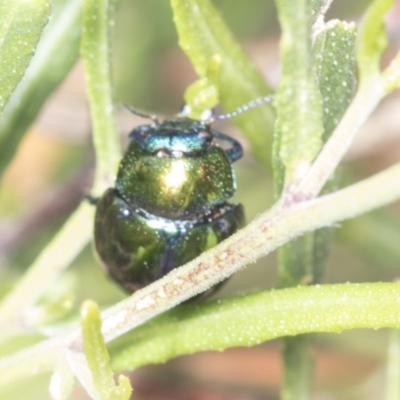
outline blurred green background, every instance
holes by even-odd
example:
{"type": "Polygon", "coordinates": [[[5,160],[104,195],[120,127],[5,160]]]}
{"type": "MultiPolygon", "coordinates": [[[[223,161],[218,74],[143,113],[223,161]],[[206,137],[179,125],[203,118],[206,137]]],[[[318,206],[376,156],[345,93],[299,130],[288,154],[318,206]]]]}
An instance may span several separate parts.
{"type": "MultiPolygon", "coordinates": [[[[21,144],[17,154],[0,183],[0,294],[4,294],[28,266],[90,189],[94,159],[90,139],[90,121],[84,89],[83,67],[79,61],[58,91],[51,97],[21,144]]],[[[116,100],[162,116],[174,114],[181,109],[185,88],[196,79],[193,69],[178,45],[170,7],[168,1],[152,0],[124,0],[117,13],[113,51],[113,63],[116,100]]],[[[245,393],[249,398],[278,399],[281,370],[277,342],[247,350],[234,349],[223,354],[201,354],[172,361],[165,366],[139,369],[133,376],[136,399],[176,398],[241,398],[245,393]],[[213,364],[221,366],[211,371],[206,370],[213,364]]],[[[396,280],[400,274],[400,208],[398,204],[384,210],[380,210],[336,227],[335,238],[328,264],[326,282],[364,282],[396,280]]],[[[376,399],[382,374],[382,360],[385,354],[386,332],[354,331],[339,335],[318,335],[316,343],[317,367],[316,393],[321,393],[321,399],[376,399]]],[[[273,1],[251,0],[244,1],[214,0],[223,18],[272,86],[276,88],[279,78],[279,27],[273,1]]],[[[346,159],[341,172],[343,184],[347,185],[391,165],[400,156],[400,125],[397,117],[400,95],[396,93],[383,103],[366,126],[346,159]]],[[[104,307],[123,298],[125,294],[104,276],[89,246],[54,286],[51,295],[63,321],[74,320],[81,301],[90,297],[104,307]]],[[[269,207],[273,202],[271,176],[252,157],[239,131],[232,124],[219,122],[214,127],[238,138],[244,146],[246,156],[235,164],[238,190],[234,200],[244,204],[248,222],[269,207]]],[[[241,291],[273,287],[277,278],[275,255],[271,255],[235,275],[217,295],[224,296],[241,291]]],[[[368,1],[347,2],[343,0],[334,3],[327,17],[358,21],[368,1]]],[[[120,109],[118,115],[122,143],[126,143],[126,135],[134,126],[146,122],[120,109]]],[[[43,333],[53,333],[58,326],[51,321],[43,320],[43,333]]],[[[400,40],[394,32],[392,37],[393,49],[400,40]]],[[[78,388],[74,398],[87,398],[78,388]]],[[[30,391],[29,399],[41,398],[30,391]]],[[[16,398],[23,398],[16,387],[16,398]]],[[[10,347],[0,349],[2,353],[10,351],[10,347]]]]}

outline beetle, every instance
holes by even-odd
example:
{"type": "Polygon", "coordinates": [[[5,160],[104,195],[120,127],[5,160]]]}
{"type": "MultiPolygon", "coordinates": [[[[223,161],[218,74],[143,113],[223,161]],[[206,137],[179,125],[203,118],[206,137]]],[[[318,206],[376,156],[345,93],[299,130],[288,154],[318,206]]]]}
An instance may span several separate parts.
{"type": "Polygon", "coordinates": [[[152,124],[138,126],[129,135],[130,143],[120,163],[114,187],[108,189],[96,203],[94,234],[95,247],[105,269],[112,279],[128,292],[133,292],[164,276],[170,271],[188,262],[233,234],[244,225],[244,210],[242,204],[226,202],[236,190],[235,176],[231,164],[242,156],[242,147],[236,140],[211,128],[209,122],[192,119],[184,115],[178,115],[159,122],[154,119],[152,124]]]}
{"type": "MultiPolygon", "coordinates": [[[[187,263],[232,235],[245,224],[244,209],[241,204],[227,202],[236,190],[235,175],[231,164],[242,157],[242,148],[239,142],[227,135],[215,130],[211,126],[212,119],[205,117],[200,120],[189,118],[190,108],[186,106],[182,113],[160,122],[155,118],[130,109],[134,113],[142,117],[151,118],[154,122],[136,127],[129,135],[130,143],[119,165],[115,186],[106,190],[102,197],[96,201],[94,240],[96,251],[106,271],[112,279],[128,292],[133,292],[159,279],[175,268],[187,263]]],[[[274,96],[265,96],[254,100],[227,114],[219,115],[218,119],[231,118],[250,109],[274,100],[274,96]]],[[[206,291],[207,295],[213,293],[220,285],[206,291]]]]}

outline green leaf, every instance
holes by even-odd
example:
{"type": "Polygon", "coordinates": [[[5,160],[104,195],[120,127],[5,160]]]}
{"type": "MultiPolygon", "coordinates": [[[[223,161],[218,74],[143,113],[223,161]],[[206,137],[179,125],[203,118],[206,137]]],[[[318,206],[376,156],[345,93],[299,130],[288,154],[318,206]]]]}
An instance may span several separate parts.
{"type": "Polygon", "coordinates": [[[110,366],[110,358],[105,345],[104,339],[101,332],[101,321],[98,307],[95,302],[89,300],[83,303],[81,310],[81,321],[84,349],[86,358],[90,369],[92,373],[93,383],[102,400],[129,400],[132,390],[128,377],[119,376],[119,385],[116,387],[113,376],[113,372],[110,366]]]}
{"type": "MultiPolygon", "coordinates": [[[[217,55],[222,59],[220,70],[218,89],[221,104],[227,112],[231,111],[242,105],[271,92],[261,74],[252,63],[236,41],[216,10],[209,0],[170,0],[179,37],[179,44],[188,56],[200,78],[204,78],[207,73],[207,69],[211,60],[217,55]]],[[[266,166],[270,166],[272,137],[274,116],[270,106],[264,105],[233,118],[234,122],[239,126],[246,136],[256,157],[266,166]]]]}
{"type": "MultiPolygon", "coordinates": [[[[353,91],[351,85],[350,96],[340,96],[339,100],[332,96],[332,89],[336,90],[331,74],[333,71],[329,61],[334,65],[341,63],[339,49],[348,56],[348,49],[335,42],[336,32],[323,23],[323,14],[330,2],[317,2],[276,0],[282,29],[282,36],[280,45],[282,64],[282,76],[275,103],[277,112],[276,133],[274,145],[276,190],[277,196],[285,189],[301,180],[322,146],[323,141],[327,139],[338,122],[349,102],[353,91]],[[311,25],[314,21],[320,30],[315,40],[317,46],[312,50],[311,41],[311,25]],[[337,110],[338,106],[333,106],[333,101],[338,101],[341,108],[337,110]],[[321,94],[326,96],[325,105],[321,94]]],[[[309,233],[287,244],[279,249],[279,264],[280,286],[304,285],[318,282],[324,274],[324,268],[331,237],[330,230],[323,230],[309,233]]],[[[285,400],[297,398],[306,400],[311,398],[312,359],[308,346],[309,338],[299,337],[292,339],[285,339],[284,365],[285,371],[281,396],[285,400]]],[[[348,69],[340,72],[339,80],[345,75],[347,85],[347,75],[354,79],[348,69]]]]}
{"type": "Polygon", "coordinates": [[[50,16],[51,8],[51,2],[47,0],[25,1],[27,0],[2,0],[0,4],[0,115],[9,97],[17,85],[21,80],[34,52],[42,31],[50,16]]]}
{"type": "Polygon", "coordinates": [[[319,87],[321,92],[322,100],[323,120],[324,130],[323,141],[325,142],[334,130],[349,105],[354,94],[356,85],[355,70],[355,57],[356,27],[354,23],[350,23],[334,20],[326,24],[317,34],[314,43],[314,62],[319,87]]]}
{"type": "Polygon", "coordinates": [[[120,159],[120,149],[119,138],[116,127],[111,76],[111,64],[110,60],[111,46],[111,29],[114,24],[113,18],[117,0],[84,0],[83,29],[81,47],[81,53],[85,68],[86,85],[92,118],[93,136],[97,162],[95,186],[94,191],[100,193],[113,182],[120,159]]]}
{"type": "Polygon", "coordinates": [[[383,20],[384,16],[394,3],[394,0],[375,0],[370,6],[367,11],[359,34],[357,49],[357,60],[359,71],[359,75],[360,85],[364,85],[370,78],[380,74],[380,62],[383,51],[386,49],[387,43],[387,36],[383,20]]]}
{"type": "Polygon", "coordinates": [[[276,182],[276,195],[282,191],[284,185],[289,185],[296,182],[311,163],[320,149],[322,143],[321,139],[323,131],[322,124],[322,105],[321,96],[316,82],[311,45],[311,28],[312,16],[306,0],[298,0],[289,2],[284,0],[277,0],[279,20],[282,28],[282,34],[280,45],[282,72],[281,81],[276,96],[275,104],[277,113],[276,130],[274,145],[275,162],[274,169],[274,175],[276,182]]]}
{"type": "MultiPolygon", "coordinates": [[[[314,43],[314,66],[320,91],[322,96],[324,133],[322,138],[324,142],[329,138],[351,101],[355,88],[355,62],[354,58],[356,33],[355,25],[339,21],[330,21],[317,33],[314,43]]],[[[282,247],[279,251],[281,286],[290,286],[309,283],[319,283],[324,275],[326,261],[332,236],[331,229],[325,228],[299,238],[282,247]]],[[[338,186],[335,178],[324,187],[323,194],[329,193],[338,186]]]]}
{"type": "Polygon", "coordinates": [[[24,134],[36,117],[49,96],[63,80],[74,64],[79,54],[79,43],[81,31],[81,0],[54,0],[52,18],[44,30],[40,41],[30,64],[26,71],[25,77],[13,93],[0,118],[0,176],[14,155],[18,145],[24,134]]]}
{"type": "Polygon", "coordinates": [[[311,4],[313,20],[314,21],[320,17],[323,17],[326,12],[329,8],[333,0],[311,0],[311,4]]]}
{"type": "Polygon", "coordinates": [[[162,363],[176,356],[207,350],[220,350],[237,346],[252,346],[275,338],[312,332],[340,332],[345,329],[368,328],[400,327],[400,308],[396,306],[400,295],[400,285],[396,283],[365,283],[361,284],[318,285],[261,292],[194,305],[185,305],[166,313],[139,327],[110,343],[109,348],[114,370],[120,371],[151,363],[162,363]]]}

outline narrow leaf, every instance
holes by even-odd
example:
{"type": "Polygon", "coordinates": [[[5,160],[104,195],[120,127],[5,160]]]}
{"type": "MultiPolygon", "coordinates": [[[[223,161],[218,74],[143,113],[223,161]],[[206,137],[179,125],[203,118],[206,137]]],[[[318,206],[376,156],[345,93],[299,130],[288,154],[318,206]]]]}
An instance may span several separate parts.
{"type": "Polygon", "coordinates": [[[372,77],[380,74],[380,60],[383,52],[387,45],[387,37],[383,20],[384,17],[387,12],[394,3],[394,0],[375,0],[370,6],[367,11],[360,31],[357,49],[357,60],[359,71],[360,84],[362,85],[372,77]]]}
{"type": "MultiPolygon", "coordinates": [[[[171,0],[175,22],[179,37],[179,44],[188,56],[200,78],[205,78],[210,60],[217,55],[222,59],[218,86],[220,101],[222,105],[227,112],[255,99],[266,95],[271,92],[266,83],[264,78],[249,59],[234,38],[215,8],[209,0],[171,0]]],[[[273,125],[274,116],[269,105],[263,105],[234,118],[234,122],[241,128],[249,141],[253,152],[260,161],[266,166],[270,166],[273,125]]]]}
{"type": "Polygon", "coordinates": [[[324,131],[323,140],[326,141],[336,127],[344,113],[350,103],[355,91],[356,82],[355,73],[355,54],[356,28],[355,24],[334,20],[324,25],[324,28],[317,33],[314,43],[314,52],[315,68],[322,99],[322,104],[324,131]]]}
{"type": "Polygon", "coordinates": [[[280,48],[282,67],[282,78],[276,96],[275,106],[277,111],[276,134],[274,143],[276,191],[277,196],[282,190],[284,185],[291,185],[301,178],[320,149],[322,132],[322,105],[321,98],[316,81],[312,63],[313,59],[311,45],[311,15],[305,0],[298,0],[290,2],[282,0],[278,0],[277,5],[282,31],[282,35],[280,43],[280,48]]]}
{"type": "Polygon", "coordinates": [[[137,328],[112,342],[109,347],[114,370],[132,369],[144,364],[164,362],[176,356],[206,350],[221,350],[236,346],[251,346],[274,338],[312,332],[340,332],[345,329],[366,328],[400,327],[400,285],[396,283],[366,283],[362,284],[319,285],[261,292],[233,298],[204,303],[200,305],[186,305],[168,312],[137,328]]]}
{"type": "Polygon", "coordinates": [[[86,83],[92,117],[93,137],[97,161],[95,191],[100,192],[113,181],[120,158],[120,151],[119,140],[116,125],[114,111],[110,56],[111,50],[111,30],[116,2],[115,0],[84,0],[83,29],[81,47],[81,53],[84,62],[86,83]]]}
{"type": "Polygon", "coordinates": [[[0,3],[0,115],[9,97],[17,85],[21,80],[33,54],[41,33],[49,18],[51,10],[51,2],[47,0],[25,1],[27,0],[2,0],[0,3]]]}
{"type": "Polygon", "coordinates": [[[93,384],[103,400],[129,400],[132,390],[129,380],[126,377],[118,380],[123,386],[115,386],[112,370],[110,366],[110,358],[105,345],[104,339],[101,333],[101,322],[99,309],[96,303],[88,300],[82,305],[81,312],[81,319],[83,342],[86,359],[92,374],[93,384]]]}
{"type": "Polygon", "coordinates": [[[313,20],[314,21],[318,19],[323,19],[325,14],[329,8],[333,0],[311,0],[311,6],[312,10],[313,20]]]}
{"type": "Polygon", "coordinates": [[[79,54],[79,44],[81,29],[81,0],[54,0],[52,19],[44,30],[36,51],[26,72],[24,79],[13,93],[0,118],[0,176],[14,155],[18,145],[24,134],[36,117],[49,96],[63,80],[74,64],[79,54]]]}

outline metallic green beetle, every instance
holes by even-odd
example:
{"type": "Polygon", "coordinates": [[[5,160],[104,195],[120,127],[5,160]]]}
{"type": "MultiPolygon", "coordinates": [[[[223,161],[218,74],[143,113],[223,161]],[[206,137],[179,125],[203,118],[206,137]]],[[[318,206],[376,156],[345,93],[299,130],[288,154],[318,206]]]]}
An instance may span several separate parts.
{"type": "Polygon", "coordinates": [[[206,122],[191,119],[185,116],[175,116],[162,122],[139,126],[129,134],[130,144],[120,163],[115,187],[108,189],[98,201],[95,219],[95,247],[106,270],[113,280],[131,293],[162,277],[170,271],[188,262],[233,234],[244,225],[244,211],[241,204],[230,204],[226,201],[234,194],[236,187],[234,174],[231,164],[242,156],[242,149],[239,143],[230,137],[214,130],[206,122]],[[229,147],[225,149],[218,144],[229,147]]]}

